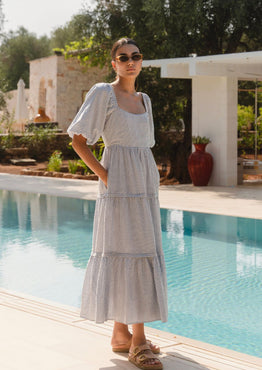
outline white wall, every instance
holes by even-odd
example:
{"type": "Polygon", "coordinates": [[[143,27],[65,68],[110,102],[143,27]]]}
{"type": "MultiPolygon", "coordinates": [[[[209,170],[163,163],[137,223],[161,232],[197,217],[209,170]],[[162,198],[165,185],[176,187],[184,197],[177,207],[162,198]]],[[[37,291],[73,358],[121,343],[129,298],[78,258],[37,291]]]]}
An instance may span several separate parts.
{"type": "Polygon", "coordinates": [[[85,68],[81,66],[77,58],[70,58],[65,60],[64,57],[59,57],[57,65],[57,103],[56,118],[59,123],[59,126],[65,131],[73,119],[82,104],[84,97],[84,93],[88,91],[95,83],[104,81],[105,77],[108,73],[108,69],[102,69],[98,67],[93,67],[85,68]]]}
{"type": "MultiPolygon", "coordinates": [[[[13,90],[6,93],[5,92],[5,97],[7,105],[7,109],[10,114],[15,114],[15,112],[17,101],[17,90],[13,90]]],[[[29,89],[25,89],[25,94],[27,103],[29,100],[29,89]]]]}
{"type": "Polygon", "coordinates": [[[31,120],[35,117],[38,111],[39,106],[45,105],[46,110],[46,114],[50,117],[51,121],[57,122],[64,132],[75,116],[83,101],[84,92],[89,90],[95,83],[104,81],[105,77],[109,71],[106,68],[102,69],[98,67],[93,67],[85,69],[80,64],[77,58],[72,58],[66,59],[62,56],[53,55],[49,57],[37,59],[30,62],[30,94],[29,103],[31,110],[31,120]],[[45,88],[45,99],[39,92],[45,88]]]}
{"type": "Polygon", "coordinates": [[[209,184],[213,185],[230,186],[237,185],[237,78],[230,77],[198,76],[192,77],[192,135],[208,136],[212,142],[205,148],[213,155],[214,165],[212,175],[209,184]]]}
{"type": "Polygon", "coordinates": [[[39,106],[44,104],[39,95],[40,84],[42,83],[46,91],[46,99],[45,103],[46,113],[52,121],[57,121],[57,115],[56,111],[57,105],[57,93],[56,95],[57,87],[57,57],[58,56],[55,55],[44,58],[37,59],[30,62],[30,94],[29,98],[30,116],[31,121],[37,115],[39,106]]]}

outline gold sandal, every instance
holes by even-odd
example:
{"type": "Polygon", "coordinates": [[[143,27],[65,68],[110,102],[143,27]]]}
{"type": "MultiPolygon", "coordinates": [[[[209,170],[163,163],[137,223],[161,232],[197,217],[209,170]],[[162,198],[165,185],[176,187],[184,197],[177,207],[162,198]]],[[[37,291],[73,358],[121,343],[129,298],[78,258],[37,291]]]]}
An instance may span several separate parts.
{"type": "Polygon", "coordinates": [[[145,345],[136,346],[132,352],[129,352],[128,360],[136,366],[141,369],[146,370],[162,370],[163,366],[159,359],[158,358],[159,363],[154,364],[150,364],[146,362],[150,359],[157,359],[157,358],[153,353],[148,344],[143,344],[145,345]]]}
{"type": "MultiPolygon", "coordinates": [[[[129,353],[129,350],[131,345],[132,337],[131,337],[129,341],[125,344],[120,345],[112,346],[112,350],[113,352],[124,353],[129,353]]],[[[155,354],[159,354],[160,352],[160,347],[159,347],[155,345],[149,340],[146,341],[146,342],[150,348],[151,351],[155,354]]]]}

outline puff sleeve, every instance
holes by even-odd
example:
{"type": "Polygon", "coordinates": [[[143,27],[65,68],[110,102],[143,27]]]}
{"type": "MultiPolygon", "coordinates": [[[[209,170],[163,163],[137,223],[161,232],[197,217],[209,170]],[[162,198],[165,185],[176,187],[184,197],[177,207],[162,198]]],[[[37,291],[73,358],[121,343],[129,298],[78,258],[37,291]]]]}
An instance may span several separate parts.
{"type": "Polygon", "coordinates": [[[106,84],[100,83],[93,86],[89,91],[86,96],[85,100],[76,116],[68,128],[67,132],[69,136],[73,138],[74,134],[85,136],[87,145],[91,145],[97,142],[103,132],[106,121],[107,115],[107,108],[110,95],[106,84]]]}

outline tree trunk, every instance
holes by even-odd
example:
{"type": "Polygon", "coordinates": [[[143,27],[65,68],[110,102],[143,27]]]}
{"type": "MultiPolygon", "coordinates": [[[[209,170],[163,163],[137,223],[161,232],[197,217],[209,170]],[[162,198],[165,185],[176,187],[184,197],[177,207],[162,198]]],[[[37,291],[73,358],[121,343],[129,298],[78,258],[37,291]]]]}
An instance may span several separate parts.
{"type": "Polygon", "coordinates": [[[184,110],[184,117],[185,129],[184,138],[182,142],[178,142],[173,144],[169,156],[170,164],[171,168],[168,177],[169,179],[174,178],[181,183],[186,184],[192,182],[189,174],[187,164],[188,158],[191,153],[192,147],[192,100],[191,96],[192,92],[192,83],[188,84],[185,84],[187,100],[187,103],[184,110]]]}

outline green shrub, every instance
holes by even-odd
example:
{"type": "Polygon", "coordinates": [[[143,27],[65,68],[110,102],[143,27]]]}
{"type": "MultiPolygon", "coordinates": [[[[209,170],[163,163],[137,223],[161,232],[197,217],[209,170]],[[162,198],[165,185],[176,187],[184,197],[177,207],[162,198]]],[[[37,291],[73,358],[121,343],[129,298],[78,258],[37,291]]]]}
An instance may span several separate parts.
{"type": "Polygon", "coordinates": [[[253,107],[251,106],[238,105],[238,130],[251,130],[254,124],[255,119],[255,115],[253,111],[253,107]]]}
{"type": "Polygon", "coordinates": [[[94,173],[91,170],[85,163],[82,159],[80,159],[76,162],[78,163],[78,167],[82,168],[82,170],[85,175],[87,174],[94,173]]]}
{"type": "Polygon", "coordinates": [[[12,148],[15,144],[15,138],[13,134],[14,133],[10,133],[5,136],[1,136],[0,141],[0,145],[1,149],[3,149],[12,148]]]}
{"type": "Polygon", "coordinates": [[[9,135],[14,133],[13,126],[15,120],[14,117],[15,115],[14,110],[11,114],[6,110],[8,109],[4,109],[0,119],[0,133],[4,132],[5,133],[9,134],[9,135]]]}
{"type": "Polygon", "coordinates": [[[55,148],[56,137],[54,132],[55,131],[48,127],[46,128],[40,127],[33,127],[30,131],[26,131],[20,139],[20,143],[28,148],[29,155],[34,158],[40,160],[45,160],[52,152],[55,148]]]}
{"type": "Polygon", "coordinates": [[[208,138],[204,136],[193,136],[192,139],[192,143],[195,144],[206,144],[211,143],[211,140],[208,138]]]}
{"type": "Polygon", "coordinates": [[[4,149],[13,147],[15,143],[15,138],[13,129],[14,117],[14,112],[11,114],[5,109],[0,119],[0,134],[4,133],[5,135],[0,137],[0,146],[4,151],[4,149]]]}
{"type": "Polygon", "coordinates": [[[98,161],[101,161],[104,148],[104,146],[105,146],[103,141],[102,138],[100,138],[97,143],[96,147],[92,152],[94,156],[95,156],[98,161]]]}
{"type": "MultiPolygon", "coordinates": [[[[94,173],[86,164],[82,159],[78,159],[77,161],[69,161],[68,164],[68,168],[70,173],[76,173],[79,168],[83,174],[92,174],[94,173]]],[[[93,154],[98,161],[101,161],[104,148],[104,143],[101,137],[95,145],[89,148],[91,149],[93,154]]],[[[72,142],[71,142],[67,145],[70,150],[74,149],[72,147],[72,142]]]]}
{"type": "Polygon", "coordinates": [[[59,151],[55,151],[51,156],[48,163],[47,170],[50,171],[60,172],[62,164],[62,153],[59,151]]]}
{"type": "Polygon", "coordinates": [[[78,166],[78,161],[74,160],[68,162],[68,167],[69,171],[71,174],[75,174],[77,172],[78,166]]]}
{"type": "MultiPolygon", "coordinates": [[[[248,106],[238,105],[238,136],[240,140],[238,146],[239,155],[243,154],[254,153],[255,149],[255,115],[252,106],[248,106]]],[[[262,126],[261,122],[262,116],[262,110],[260,107],[259,111],[259,115],[257,121],[257,149],[259,153],[262,148],[262,126]]]]}

